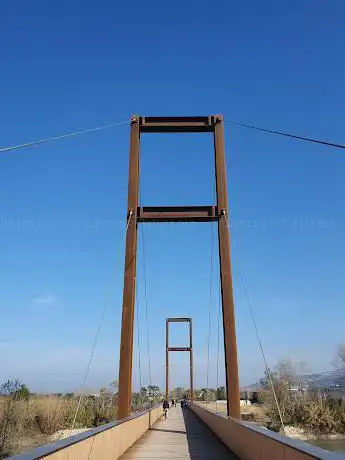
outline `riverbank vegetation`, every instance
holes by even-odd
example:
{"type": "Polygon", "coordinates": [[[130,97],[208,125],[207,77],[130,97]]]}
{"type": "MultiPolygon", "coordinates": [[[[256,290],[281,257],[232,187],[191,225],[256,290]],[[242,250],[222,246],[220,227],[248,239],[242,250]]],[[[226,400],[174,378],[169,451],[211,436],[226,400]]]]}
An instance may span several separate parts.
{"type": "MultiPolygon", "coordinates": [[[[117,395],[116,388],[103,388],[93,395],[86,391],[83,395],[73,393],[44,395],[32,394],[27,386],[23,384],[18,380],[12,380],[4,383],[0,388],[0,458],[5,458],[10,455],[20,453],[34,447],[59,439],[59,431],[64,437],[69,434],[69,429],[90,428],[104,424],[116,419],[117,395]]],[[[133,412],[139,411],[155,405],[161,398],[161,392],[156,385],[141,389],[141,391],[133,394],[132,408],[133,412]]]]}
{"type": "MultiPolygon", "coordinates": [[[[256,387],[249,388],[246,392],[242,392],[242,398],[250,400],[251,405],[242,405],[241,410],[243,419],[254,422],[271,430],[302,439],[309,439],[336,435],[345,436],[345,345],[340,345],[337,351],[336,358],[333,363],[336,377],[336,381],[328,384],[316,382],[313,375],[307,374],[305,364],[293,364],[290,359],[279,361],[273,370],[267,370],[264,376],[256,387]]],[[[224,393],[224,387],[217,389],[203,389],[195,392],[196,399],[211,410],[222,413],[226,412],[226,406],[219,401],[215,402],[224,393]]]]}
{"type": "MultiPolygon", "coordinates": [[[[117,397],[117,382],[112,382],[108,388],[103,388],[95,393],[84,391],[82,395],[74,393],[41,395],[31,393],[28,387],[18,380],[11,380],[0,386],[0,458],[19,453],[40,445],[59,439],[59,433],[66,438],[72,429],[92,428],[116,419],[117,397]]],[[[300,430],[305,438],[316,437],[336,434],[345,435],[345,392],[334,392],[308,383],[307,375],[301,371],[300,366],[293,365],[289,359],[279,362],[272,371],[266,372],[257,388],[242,392],[241,397],[250,401],[250,405],[243,404],[241,410],[243,419],[254,422],[275,431],[282,432],[282,419],[285,426],[300,430]]],[[[217,388],[203,388],[194,390],[194,399],[210,409],[221,413],[226,411],[226,394],[224,386],[217,388]]],[[[151,407],[163,399],[163,395],[158,386],[152,385],[141,389],[132,395],[132,411],[137,412],[151,407]]],[[[339,346],[335,365],[345,380],[345,346],[339,346]]],[[[185,396],[190,397],[188,390],[179,386],[170,392],[170,398],[179,401],[185,396]]],[[[286,434],[293,433],[293,429],[288,429],[286,434]]]]}
{"type": "Polygon", "coordinates": [[[297,373],[297,367],[292,364],[290,360],[283,360],[276,367],[276,371],[270,372],[271,382],[267,371],[265,376],[261,381],[261,386],[264,391],[261,396],[262,402],[265,408],[265,412],[269,420],[268,424],[268,428],[277,431],[283,431],[282,423],[287,426],[298,427],[302,429],[308,434],[316,436],[336,433],[345,434],[345,392],[342,398],[341,393],[337,395],[327,389],[310,386],[305,382],[305,378],[297,373]],[[274,396],[275,391],[276,399],[274,396]]]}

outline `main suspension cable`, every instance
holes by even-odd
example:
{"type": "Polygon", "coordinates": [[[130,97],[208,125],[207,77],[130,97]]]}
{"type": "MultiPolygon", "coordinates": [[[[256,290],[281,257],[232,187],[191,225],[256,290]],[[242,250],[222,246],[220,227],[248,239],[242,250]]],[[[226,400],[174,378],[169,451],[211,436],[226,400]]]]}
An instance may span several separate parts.
{"type": "Polygon", "coordinates": [[[26,148],[33,147],[42,144],[54,141],[72,137],[79,136],[84,134],[103,130],[131,123],[127,119],[126,121],[116,122],[96,127],[64,134],[59,135],[30,142],[22,144],[0,148],[0,153],[4,153],[26,148]]]}
{"type": "Polygon", "coordinates": [[[323,145],[335,148],[345,149],[345,145],[313,138],[306,137],[280,131],[268,129],[252,125],[250,125],[240,122],[229,120],[225,120],[224,123],[228,123],[237,126],[248,128],[254,130],[271,134],[274,134],[295,139],[323,145]]]}

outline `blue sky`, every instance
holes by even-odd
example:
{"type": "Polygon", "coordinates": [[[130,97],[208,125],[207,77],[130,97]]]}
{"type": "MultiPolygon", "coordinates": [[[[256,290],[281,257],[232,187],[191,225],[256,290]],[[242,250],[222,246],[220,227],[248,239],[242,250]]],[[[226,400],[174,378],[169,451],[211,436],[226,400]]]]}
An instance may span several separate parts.
{"type": "MultiPolygon", "coordinates": [[[[256,2],[202,1],[148,2],[5,0],[1,2],[0,145],[7,146],[114,121],[128,120],[132,113],[144,115],[206,115],[220,112],[227,118],[343,143],[345,51],[344,4],[341,0],[327,4],[323,1],[256,2]]],[[[0,270],[1,274],[0,379],[17,376],[38,392],[75,390],[80,384],[104,303],[108,306],[87,386],[96,388],[117,378],[122,294],[129,134],[127,125],[116,128],[9,154],[0,157],[0,270]]],[[[328,370],[338,343],[344,341],[344,231],[345,155],[340,151],[226,125],[226,139],[229,199],[231,210],[233,268],[241,384],[253,383],[263,374],[263,366],[239,278],[241,269],[254,305],[268,360],[272,364],[288,356],[295,362],[306,361],[311,371],[328,370]]],[[[205,386],[210,278],[210,249],[215,227],[208,225],[146,225],[144,235],[153,382],[164,385],[164,328],[166,316],[193,316],[196,386],[205,386]]],[[[212,143],[208,136],[147,136],[142,139],[142,204],[209,204],[213,198],[212,143]]],[[[142,384],[148,384],[142,247],[140,243],[138,266],[138,295],[141,348],[142,384]]],[[[216,385],[218,284],[217,257],[214,253],[210,384],[216,385]]],[[[187,384],[187,356],[172,356],[172,385],[187,384]]],[[[174,330],[172,338],[176,343],[186,340],[185,330],[174,330]]],[[[139,385],[138,350],[136,340],[134,386],[139,385]]],[[[223,383],[223,356],[221,352],[219,383],[223,383]]]]}

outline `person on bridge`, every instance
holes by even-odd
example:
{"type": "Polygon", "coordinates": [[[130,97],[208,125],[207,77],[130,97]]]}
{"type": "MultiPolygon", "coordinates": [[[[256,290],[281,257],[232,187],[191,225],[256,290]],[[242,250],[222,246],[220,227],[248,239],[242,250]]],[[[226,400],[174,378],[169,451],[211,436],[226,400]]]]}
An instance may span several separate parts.
{"type": "Polygon", "coordinates": [[[167,419],[168,411],[168,410],[170,406],[169,407],[169,402],[166,400],[164,400],[163,405],[163,409],[165,420],[167,419]]]}

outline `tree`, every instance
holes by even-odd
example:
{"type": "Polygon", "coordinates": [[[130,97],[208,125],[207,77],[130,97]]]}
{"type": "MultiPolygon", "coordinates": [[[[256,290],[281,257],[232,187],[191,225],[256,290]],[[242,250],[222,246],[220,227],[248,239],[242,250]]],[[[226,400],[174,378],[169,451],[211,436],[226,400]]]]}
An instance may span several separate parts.
{"type": "Polygon", "coordinates": [[[217,400],[224,400],[226,399],[225,388],[224,386],[220,386],[222,387],[217,388],[216,397],[217,395],[217,400]]]}
{"type": "Polygon", "coordinates": [[[289,390],[296,385],[297,381],[297,377],[296,368],[292,363],[290,359],[286,359],[280,361],[277,366],[277,372],[279,381],[287,386],[289,390]]]}
{"type": "Polygon", "coordinates": [[[110,385],[113,389],[114,393],[117,393],[118,391],[118,380],[113,380],[110,384],[110,385]]]}
{"type": "Polygon", "coordinates": [[[155,403],[161,395],[160,389],[158,386],[154,385],[149,385],[147,389],[147,396],[149,400],[152,404],[156,404],[155,403]]]}
{"type": "Polygon", "coordinates": [[[144,400],[146,400],[148,392],[149,391],[145,388],[147,387],[143,387],[140,389],[140,393],[139,393],[141,398],[144,400]]]}
{"type": "Polygon", "coordinates": [[[115,406],[114,395],[114,393],[110,390],[106,388],[101,388],[99,391],[99,400],[98,402],[102,411],[105,411],[110,408],[115,406]]]}
{"type": "Polygon", "coordinates": [[[137,392],[136,392],[132,394],[132,410],[137,411],[138,409],[142,409],[142,400],[141,393],[137,392]]]}
{"type": "Polygon", "coordinates": [[[217,390],[213,388],[202,388],[198,393],[198,399],[202,401],[216,401],[214,400],[219,399],[221,398],[217,398],[218,390],[217,390]]]}
{"type": "Polygon", "coordinates": [[[139,392],[132,394],[132,405],[135,411],[139,408],[143,409],[148,407],[154,405],[161,396],[160,388],[155,385],[150,385],[147,387],[141,387],[139,392]]]}
{"type": "Polygon", "coordinates": [[[276,372],[270,370],[272,369],[266,368],[264,372],[264,377],[260,379],[260,384],[263,389],[271,391],[272,390],[271,381],[272,380],[273,385],[276,381],[277,383],[278,373],[276,372]],[[271,376],[271,380],[270,378],[271,376]]]}
{"type": "Polygon", "coordinates": [[[203,396],[204,398],[203,391],[201,390],[196,390],[194,391],[195,399],[198,401],[203,401],[203,396]]]}
{"type": "Polygon", "coordinates": [[[296,368],[289,359],[285,359],[278,362],[273,373],[268,368],[265,372],[265,376],[260,381],[262,388],[267,390],[268,400],[268,414],[271,420],[271,428],[278,431],[281,427],[280,415],[276,403],[276,397],[283,420],[287,424],[292,423],[294,416],[294,412],[300,401],[300,392],[295,392],[298,381],[296,368]],[[274,397],[271,381],[272,381],[275,393],[274,397]]]}
{"type": "Polygon", "coordinates": [[[334,363],[335,367],[340,371],[343,376],[345,376],[345,343],[340,343],[337,348],[336,357],[334,363]]]}
{"type": "Polygon", "coordinates": [[[2,384],[0,388],[0,395],[2,396],[9,397],[15,400],[29,399],[30,393],[30,392],[29,388],[18,379],[14,379],[16,380],[9,380],[2,384]]]}
{"type": "Polygon", "coordinates": [[[171,397],[177,401],[181,400],[186,393],[186,390],[182,387],[177,387],[171,391],[171,397]]]}
{"type": "Polygon", "coordinates": [[[9,380],[2,384],[0,388],[0,395],[4,397],[5,400],[3,406],[2,422],[0,428],[0,453],[4,452],[4,450],[7,444],[8,440],[9,431],[12,426],[15,425],[15,409],[14,402],[19,400],[28,399],[30,395],[30,392],[27,386],[18,379],[9,380]]]}

